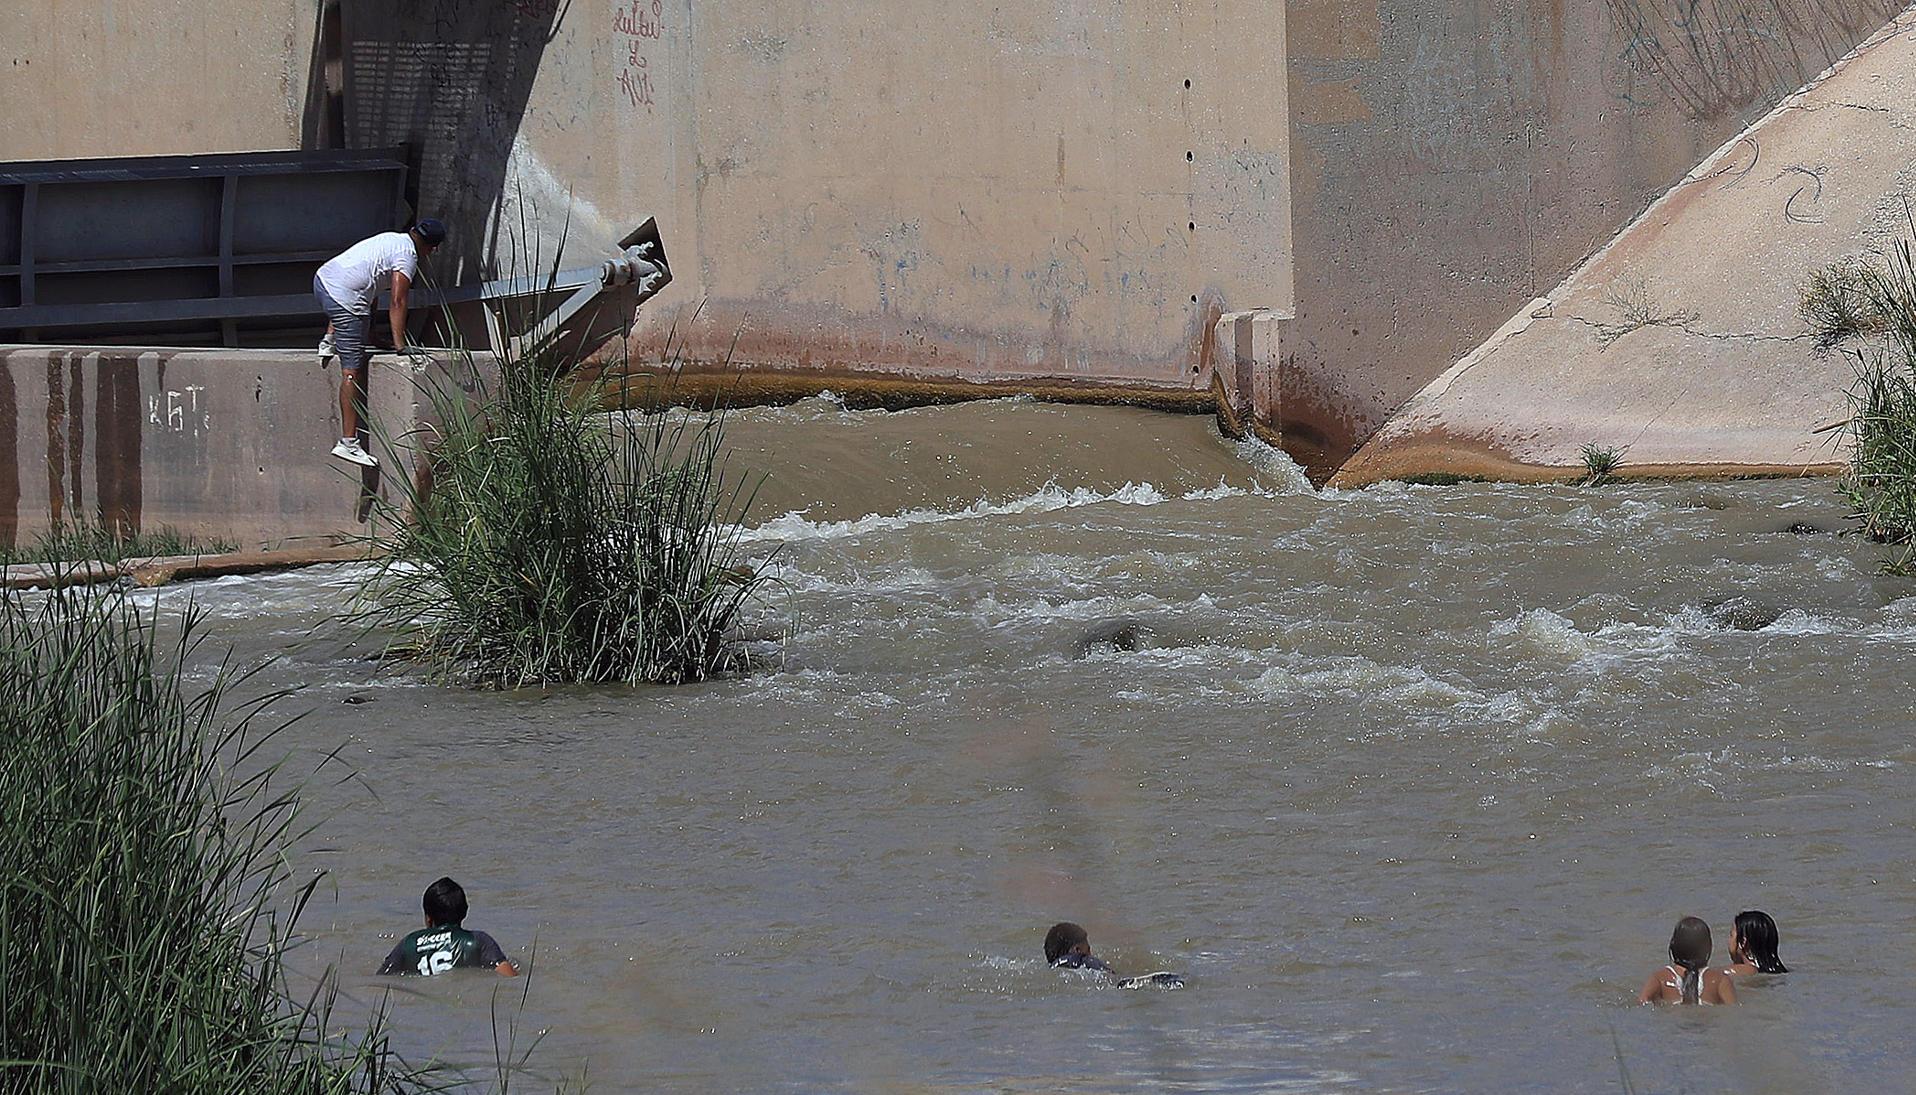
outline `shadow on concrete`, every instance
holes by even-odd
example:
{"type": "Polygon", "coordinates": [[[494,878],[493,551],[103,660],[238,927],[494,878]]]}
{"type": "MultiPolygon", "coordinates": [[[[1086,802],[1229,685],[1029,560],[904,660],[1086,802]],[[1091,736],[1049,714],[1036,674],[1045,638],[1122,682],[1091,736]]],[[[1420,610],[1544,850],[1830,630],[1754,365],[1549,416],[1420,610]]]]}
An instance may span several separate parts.
{"type": "Polygon", "coordinates": [[[318,13],[303,129],[307,147],[329,147],[335,139],[350,148],[408,148],[408,200],[417,216],[437,216],[451,227],[452,236],[434,259],[436,279],[446,285],[491,277],[495,242],[491,222],[501,203],[514,144],[541,61],[570,7],[570,0],[324,0],[318,13]]]}

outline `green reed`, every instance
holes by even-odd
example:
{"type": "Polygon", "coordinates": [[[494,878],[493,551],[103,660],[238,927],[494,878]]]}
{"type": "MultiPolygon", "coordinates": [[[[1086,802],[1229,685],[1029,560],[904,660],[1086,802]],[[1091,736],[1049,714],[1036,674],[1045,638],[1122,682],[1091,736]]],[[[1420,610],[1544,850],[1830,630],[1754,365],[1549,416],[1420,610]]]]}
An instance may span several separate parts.
{"type": "Polygon", "coordinates": [[[1608,481],[1622,466],[1622,452],[1616,448],[1599,446],[1593,443],[1587,443],[1582,446],[1580,456],[1586,474],[1580,485],[1597,486],[1608,481]]]}
{"type": "Polygon", "coordinates": [[[319,879],[295,885],[285,850],[302,836],[298,794],[259,753],[278,728],[261,729],[269,699],[230,704],[230,690],[245,679],[222,668],[203,690],[186,687],[186,664],[199,644],[200,617],[190,609],[176,620],[134,607],[117,590],[69,586],[33,600],[0,599],[0,724],[6,728],[0,788],[0,1089],[47,1092],[144,1091],[266,1093],[418,1091],[418,1078],[397,1067],[376,1018],[357,1038],[343,1035],[333,1020],[334,992],[325,984],[302,997],[287,982],[284,960],[294,921],[319,879]]]}
{"type": "Polygon", "coordinates": [[[1808,284],[1800,310],[1819,346],[1829,348],[1861,339],[1865,345],[1848,347],[1857,377],[1848,392],[1850,407],[1848,434],[1852,447],[1850,470],[1839,488],[1869,536],[1905,549],[1892,569],[1907,570],[1916,559],[1916,254],[1906,238],[1874,258],[1845,260],[1816,273],[1808,284]]]}
{"type": "MultiPolygon", "coordinates": [[[[425,471],[415,477],[395,476],[395,498],[384,506],[373,541],[379,560],[360,621],[404,636],[400,645],[446,673],[501,687],[578,683],[682,683],[743,670],[748,658],[736,632],[742,606],[762,579],[740,565],[741,527],[755,480],[728,472],[723,452],[726,410],[641,412],[605,376],[585,380],[577,358],[555,353],[504,360],[495,379],[480,377],[469,354],[454,352],[458,381],[426,384],[436,430],[400,445],[413,450],[425,471]]],[[[670,405],[670,390],[641,402],[646,406],[670,405]]]]}
{"type": "Polygon", "coordinates": [[[233,551],[236,546],[223,540],[190,538],[170,525],[151,531],[124,531],[98,524],[79,522],[58,524],[36,536],[32,543],[16,549],[0,548],[0,565],[97,561],[112,562],[145,557],[223,553],[233,551]]]}

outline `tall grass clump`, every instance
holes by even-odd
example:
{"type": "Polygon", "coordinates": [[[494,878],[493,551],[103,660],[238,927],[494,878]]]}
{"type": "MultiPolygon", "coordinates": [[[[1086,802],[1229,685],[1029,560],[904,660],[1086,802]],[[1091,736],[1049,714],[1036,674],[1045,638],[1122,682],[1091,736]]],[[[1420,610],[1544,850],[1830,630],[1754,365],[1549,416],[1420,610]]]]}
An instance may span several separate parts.
{"type": "Polygon", "coordinates": [[[1906,238],[1875,259],[1850,259],[1823,269],[1811,277],[1799,309],[1819,346],[1827,349],[1846,345],[1857,376],[1849,391],[1850,470],[1840,488],[1869,537],[1904,547],[1894,569],[1907,570],[1916,559],[1916,254],[1906,238]]]}
{"type": "Polygon", "coordinates": [[[503,361],[496,379],[479,377],[469,354],[454,354],[465,383],[427,385],[436,429],[410,440],[427,474],[398,483],[372,542],[380,560],[362,621],[404,635],[403,644],[440,671],[500,687],[581,683],[682,683],[744,670],[748,660],[737,630],[743,604],[762,579],[741,565],[741,523],[751,501],[753,480],[729,474],[723,454],[725,410],[637,412],[605,378],[583,379],[576,357],[547,353],[503,361]]]}
{"type": "Polygon", "coordinates": [[[200,624],[191,612],[164,627],[157,609],[141,613],[115,591],[69,586],[32,603],[11,597],[0,605],[0,928],[0,1090],[43,1092],[145,1091],[247,1093],[389,1092],[415,1089],[417,1078],[398,1071],[378,1028],[351,1039],[334,1028],[329,990],[295,997],[283,968],[292,922],[318,880],[294,886],[284,850],[298,837],[298,794],[276,786],[276,766],[263,763],[258,751],[273,733],[255,731],[265,704],[228,705],[233,677],[223,672],[203,691],[182,684],[200,624]]]}

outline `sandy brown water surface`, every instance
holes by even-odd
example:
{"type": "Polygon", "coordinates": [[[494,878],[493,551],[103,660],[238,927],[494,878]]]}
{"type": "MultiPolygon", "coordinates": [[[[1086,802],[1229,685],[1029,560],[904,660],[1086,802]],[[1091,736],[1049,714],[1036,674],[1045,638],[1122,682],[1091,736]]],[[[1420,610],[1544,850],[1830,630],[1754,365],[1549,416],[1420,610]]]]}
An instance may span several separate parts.
{"type": "MultiPolygon", "coordinates": [[[[1620,1055],[1638,1092],[1901,1090],[1915,1061],[1916,979],[1906,958],[1916,902],[1910,771],[1916,583],[1877,575],[1882,550],[1853,538],[1782,531],[1793,523],[1842,527],[1829,482],[1631,485],[1596,490],[1470,486],[1311,494],[1282,463],[1216,440],[1202,419],[1009,402],[893,414],[849,413],[818,400],[737,419],[736,452],[771,468],[749,549],[781,578],[753,619],[790,628],[773,664],[747,678],[679,688],[480,693],[372,669],[367,644],[333,623],[361,575],[342,567],[194,587],[243,661],[278,657],[259,682],[300,689],[281,709],[312,712],[288,732],[305,757],[341,744],[359,779],[314,784],[327,820],[304,867],[326,866],[334,883],[308,915],[307,967],[343,962],[350,994],[369,1005],[385,986],[365,973],[417,918],[419,890],[444,872],[468,886],[476,926],[537,961],[521,1027],[547,1032],[532,1061],[540,1078],[588,1067],[594,1090],[1618,1091],[1620,1055]],[[1680,915],[1706,916],[1724,949],[1731,915],[1750,906],[1776,915],[1792,975],[1748,990],[1744,1007],[1679,1013],[1631,1004],[1680,915]],[[1120,970],[1181,969],[1186,990],[1130,992],[1043,968],[1039,939],[1058,918],[1078,919],[1120,970]],[[1137,650],[1083,642],[1091,629],[1134,620],[1137,650]]],[[[397,1044],[412,1056],[489,1064],[494,978],[475,974],[405,982],[392,1002],[397,1044]]]]}

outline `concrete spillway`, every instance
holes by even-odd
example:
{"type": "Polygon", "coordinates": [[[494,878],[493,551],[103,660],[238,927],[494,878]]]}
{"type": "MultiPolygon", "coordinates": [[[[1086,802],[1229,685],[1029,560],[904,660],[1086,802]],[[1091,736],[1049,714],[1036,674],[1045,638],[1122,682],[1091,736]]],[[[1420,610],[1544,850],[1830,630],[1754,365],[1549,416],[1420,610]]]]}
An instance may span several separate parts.
{"type": "Polygon", "coordinates": [[[1828,469],[1843,460],[1829,425],[1846,417],[1844,391],[1853,375],[1847,358],[1815,352],[1796,310],[1802,286],[1811,270],[1907,234],[1916,166],[1916,11],[1905,13],[1850,56],[1721,148],[1553,291],[1523,307],[1502,329],[1426,387],[1345,466],[1335,481],[1348,485],[1422,472],[1524,479],[1557,478],[1578,467],[1584,444],[1622,450],[1626,471],[1647,474],[1744,474],[1828,469]]]}

